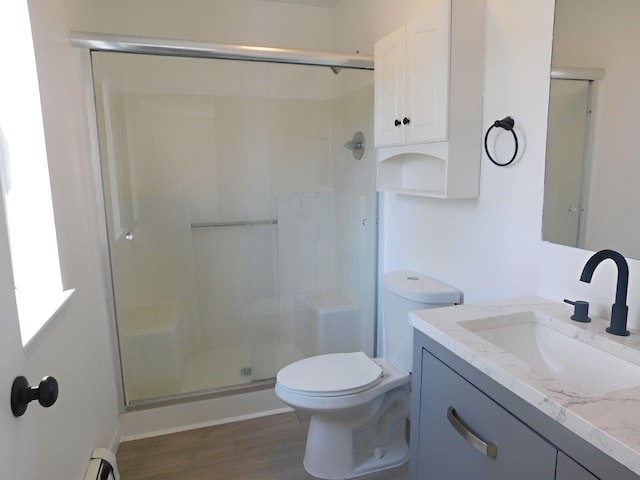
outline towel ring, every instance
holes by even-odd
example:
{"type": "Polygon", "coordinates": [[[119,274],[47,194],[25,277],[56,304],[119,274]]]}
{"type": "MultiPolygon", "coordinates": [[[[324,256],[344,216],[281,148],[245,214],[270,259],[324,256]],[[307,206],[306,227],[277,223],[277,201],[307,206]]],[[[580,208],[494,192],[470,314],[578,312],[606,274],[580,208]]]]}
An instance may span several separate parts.
{"type": "Polygon", "coordinates": [[[491,162],[498,166],[504,167],[510,165],[515,159],[517,157],[519,145],[518,139],[514,129],[515,122],[512,117],[508,116],[501,120],[497,120],[490,126],[485,135],[484,141],[484,145],[485,151],[487,155],[491,162]],[[511,132],[513,136],[515,144],[515,147],[513,155],[509,161],[505,163],[499,163],[494,159],[489,151],[488,144],[488,137],[491,130],[496,127],[499,127],[511,132]]]}

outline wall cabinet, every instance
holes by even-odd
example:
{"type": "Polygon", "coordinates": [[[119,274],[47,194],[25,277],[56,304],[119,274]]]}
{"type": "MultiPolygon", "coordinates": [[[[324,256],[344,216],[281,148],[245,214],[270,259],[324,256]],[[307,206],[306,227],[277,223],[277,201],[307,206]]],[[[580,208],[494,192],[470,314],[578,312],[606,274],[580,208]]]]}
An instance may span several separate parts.
{"type": "Polygon", "coordinates": [[[410,456],[410,480],[443,480],[469,478],[476,480],[528,480],[584,480],[613,479],[638,480],[638,476],[562,426],[420,332],[416,332],[414,338],[414,356],[412,382],[412,410],[410,456]]]}
{"type": "Polygon", "coordinates": [[[449,45],[448,38],[449,2],[443,2],[429,13],[415,20],[376,43],[375,48],[375,93],[376,97],[375,120],[375,141],[376,147],[420,143],[446,140],[447,126],[449,45]]]}
{"type": "Polygon", "coordinates": [[[377,42],[374,50],[375,72],[375,144],[378,149],[378,190],[447,198],[477,197],[478,191],[482,136],[482,101],[484,66],[484,44],[485,0],[429,0],[427,12],[377,42]]]}

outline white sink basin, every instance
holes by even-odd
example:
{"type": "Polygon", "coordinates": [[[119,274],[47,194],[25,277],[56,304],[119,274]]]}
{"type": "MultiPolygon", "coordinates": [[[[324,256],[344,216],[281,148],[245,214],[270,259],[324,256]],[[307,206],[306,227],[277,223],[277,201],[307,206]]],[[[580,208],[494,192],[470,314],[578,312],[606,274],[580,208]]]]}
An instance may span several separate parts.
{"type": "Polygon", "coordinates": [[[545,375],[549,375],[571,390],[584,395],[594,396],[620,389],[640,385],[640,358],[633,358],[637,353],[616,342],[537,312],[531,311],[508,315],[460,322],[459,325],[526,363],[531,368],[545,375]]]}

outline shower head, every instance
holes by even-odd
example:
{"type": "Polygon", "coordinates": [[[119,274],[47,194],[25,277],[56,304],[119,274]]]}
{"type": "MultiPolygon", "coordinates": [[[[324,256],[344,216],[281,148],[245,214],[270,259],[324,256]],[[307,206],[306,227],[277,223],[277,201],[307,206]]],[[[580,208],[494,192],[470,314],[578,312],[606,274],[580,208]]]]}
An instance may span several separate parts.
{"type": "Polygon", "coordinates": [[[333,71],[334,74],[338,74],[341,71],[342,67],[332,66],[328,67],[333,71]]]}

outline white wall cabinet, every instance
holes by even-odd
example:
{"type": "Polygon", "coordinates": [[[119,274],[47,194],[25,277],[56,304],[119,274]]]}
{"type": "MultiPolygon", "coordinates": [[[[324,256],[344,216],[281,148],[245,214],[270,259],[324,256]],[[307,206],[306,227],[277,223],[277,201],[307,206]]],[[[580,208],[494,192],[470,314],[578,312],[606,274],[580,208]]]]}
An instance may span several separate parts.
{"type": "Polygon", "coordinates": [[[478,192],[482,137],[482,98],[484,67],[484,44],[485,0],[433,0],[426,13],[378,41],[375,46],[375,144],[378,149],[378,190],[447,198],[477,198],[478,192]]]}
{"type": "Polygon", "coordinates": [[[376,147],[419,143],[446,140],[447,130],[449,43],[449,2],[442,2],[427,15],[422,16],[377,42],[375,48],[375,78],[376,108],[375,113],[376,147]]]}
{"type": "Polygon", "coordinates": [[[406,58],[406,36],[404,27],[379,40],[375,45],[374,61],[375,103],[374,127],[375,145],[377,147],[392,145],[400,145],[404,143],[405,129],[401,126],[405,110],[406,58]]]}

